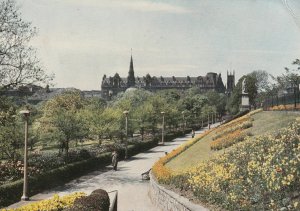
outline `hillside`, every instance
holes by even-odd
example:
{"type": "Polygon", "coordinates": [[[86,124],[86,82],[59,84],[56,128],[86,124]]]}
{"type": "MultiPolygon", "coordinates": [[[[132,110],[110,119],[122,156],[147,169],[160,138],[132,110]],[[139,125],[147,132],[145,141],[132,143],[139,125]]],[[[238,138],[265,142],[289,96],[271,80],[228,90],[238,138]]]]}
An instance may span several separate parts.
{"type": "MultiPolygon", "coordinates": [[[[253,138],[265,134],[269,134],[276,133],[278,130],[296,120],[297,117],[300,117],[300,113],[296,112],[273,112],[263,111],[252,115],[253,121],[253,126],[245,130],[248,133],[250,133],[254,136],[250,138],[253,138]]],[[[205,160],[209,159],[216,154],[221,154],[225,150],[214,151],[210,149],[210,144],[212,141],[212,137],[216,134],[213,130],[211,133],[204,137],[191,147],[185,151],[174,158],[165,165],[174,170],[183,170],[193,166],[199,162],[205,160]]],[[[231,149],[230,147],[225,149],[226,151],[231,149]]],[[[221,130],[223,126],[221,124],[220,128],[221,130]]]]}
{"type": "Polygon", "coordinates": [[[160,184],[164,184],[173,189],[174,188],[190,199],[201,203],[208,207],[213,206],[217,209],[234,210],[300,210],[300,120],[298,112],[265,112],[257,110],[211,130],[189,141],[156,162],[152,169],[154,175],[160,184]]]}

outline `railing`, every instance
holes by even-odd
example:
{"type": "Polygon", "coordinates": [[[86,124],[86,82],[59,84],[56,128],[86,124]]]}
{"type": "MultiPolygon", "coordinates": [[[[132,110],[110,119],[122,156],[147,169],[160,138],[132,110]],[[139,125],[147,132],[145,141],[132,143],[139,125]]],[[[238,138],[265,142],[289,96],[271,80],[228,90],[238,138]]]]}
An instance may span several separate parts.
{"type": "Polygon", "coordinates": [[[118,199],[118,191],[116,190],[114,190],[106,193],[110,194],[108,193],[114,193],[113,196],[113,198],[112,198],[110,206],[109,211],[117,211],[118,207],[117,209],[118,199]]]}
{"type": "Polygon", "coordinates": [[[265,100],[263,104],[263,105],[264,110],[269,110],[269,108],[276,106],[285,105],[283,106],[290,105],[294,105],[295,110],[300,102],[300,95],[298,91],[297,93],[293,93],[285,94],[281,96],[280,97],[276,95],[277,96],[272,96],[265,100]]]}

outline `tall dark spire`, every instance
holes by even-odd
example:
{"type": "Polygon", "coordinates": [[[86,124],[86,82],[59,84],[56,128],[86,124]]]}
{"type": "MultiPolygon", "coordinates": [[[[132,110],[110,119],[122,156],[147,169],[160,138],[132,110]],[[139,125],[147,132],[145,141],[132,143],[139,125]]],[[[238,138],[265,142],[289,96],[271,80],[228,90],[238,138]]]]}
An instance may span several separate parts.
{"type": "Polygon", "coordinates": [[[127,83],[128,87],[132,87],[135,86],[135,81],[134,70],[133,63],[132,52],[132,48],[131,51],[131,57],[129,71],[127,79],[127,83]]]}

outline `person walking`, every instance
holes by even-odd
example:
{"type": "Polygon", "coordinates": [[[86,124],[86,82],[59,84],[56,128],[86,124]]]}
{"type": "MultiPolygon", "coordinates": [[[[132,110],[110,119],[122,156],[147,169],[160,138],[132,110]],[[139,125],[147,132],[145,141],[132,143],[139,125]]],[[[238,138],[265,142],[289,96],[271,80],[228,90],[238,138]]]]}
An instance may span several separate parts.
{"type": "Polygon", "coordinates": [[[117,171],[118,158],[118,154],[116,150],[114,150],[112,154],[112,165],[114,170],[117,171]]]}
{"type": "Polygon", "coordinates": [[[195,136],[195,132],[196,131],[192,130],[192,138],[196,137],[195,136]]]}

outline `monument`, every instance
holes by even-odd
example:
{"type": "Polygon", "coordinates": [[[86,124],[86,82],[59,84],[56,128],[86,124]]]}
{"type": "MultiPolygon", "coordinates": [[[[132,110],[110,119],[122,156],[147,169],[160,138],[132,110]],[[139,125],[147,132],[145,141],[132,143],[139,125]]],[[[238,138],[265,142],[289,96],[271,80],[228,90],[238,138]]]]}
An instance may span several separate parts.
{"type": "Polygon", "coordinates": [[[241,102],[240,111],[242,111],[249,110],[250,108],[249,102],[249,98],[248,94],[246,90],[245,82],[245,78],[242,83],[242,98],[241,102]]]}

